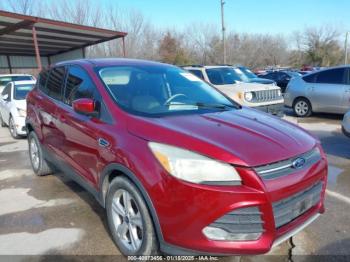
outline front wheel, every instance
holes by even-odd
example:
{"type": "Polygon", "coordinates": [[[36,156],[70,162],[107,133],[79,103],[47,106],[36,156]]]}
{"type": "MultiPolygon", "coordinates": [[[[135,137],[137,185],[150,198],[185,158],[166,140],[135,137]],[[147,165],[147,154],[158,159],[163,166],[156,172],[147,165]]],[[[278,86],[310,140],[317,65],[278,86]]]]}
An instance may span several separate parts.
{"type": "Polygon", "coordinates": [[[129,180],[123,177],[117,177],[111,183],[107,194],[106,207],[108,222],[112,237],[122,254],[129,256],[136,255],[153,255],[158,253],[158,244],[152,220],[145,202],[141,194],[134,184],[129,180]]]}
{"type": "Polygon", "coordinates": [[[300,98],[296,100],[293,106],[294,113],[299,117],[307,117],[311,115],[312,114],[312,110],[310,102],[306,99],[304,98],[300,98]]]}
{"type": "Polygon", "coordinates": [[[47,162],[44,158],[40,143],[36,135],[33,131],[31,132],[30,132],[28,136],[29,150],[30,159],[33,170],[34,171],[36,175],[41,176],[47,175],[52,173],[52,171],[47,162]]]}
{"type": "Polygon", "coordinates": [[[0,112],[0,126],[2,127],[6,127],[6,126],[5,122],[4,122],[2,117],[0,112]]]}
{"type": "Polygon", "coordinates": [[[9,128],[11,136],[15,139],[21,138],[20,137],[17,133],[17,129],[13,118],[14,117],[10,116],[9,123],[9,128]]]}

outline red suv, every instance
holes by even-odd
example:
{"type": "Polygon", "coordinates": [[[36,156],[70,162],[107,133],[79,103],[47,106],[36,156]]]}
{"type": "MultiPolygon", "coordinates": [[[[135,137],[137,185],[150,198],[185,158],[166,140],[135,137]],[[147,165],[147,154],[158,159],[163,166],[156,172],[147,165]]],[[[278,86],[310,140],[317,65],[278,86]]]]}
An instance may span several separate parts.
{"type": "Polygon", "coordinates": [[[51,173],[53,165],[90,191],[101,205],[105,207],[112,238],[122,253],[127,255],[154,254],[160,251],[170,254],[263,254],[302,229],[324,212],[324,198],[328,163],[318,140],[296,126],[272,116],[239,105],[211,86],[193,75],[175,66],[146,61],[117,59],[71,61],[60,63],[41,73],[36,86],[27,97],[28,108],[26,122],[31,162],[35,173],[40,176],[51,173]]]}

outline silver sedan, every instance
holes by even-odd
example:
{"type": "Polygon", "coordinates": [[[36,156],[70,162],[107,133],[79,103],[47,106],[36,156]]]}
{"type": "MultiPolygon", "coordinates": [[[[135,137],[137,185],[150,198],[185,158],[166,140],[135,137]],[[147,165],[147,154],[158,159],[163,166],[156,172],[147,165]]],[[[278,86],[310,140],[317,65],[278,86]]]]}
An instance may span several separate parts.
{"type": "Polygon", "coordinates": [[[346,113],[350,107],[350,66],[342,66],[338,67],[330,68],[324,70],[315,72],[302,77],[292,78],[287,87],[285,97],[285,106],[293,108],[295,114],[300,117],[305,117],[309,116],[314,112],[318,112],[342,114],[346,113]]]}

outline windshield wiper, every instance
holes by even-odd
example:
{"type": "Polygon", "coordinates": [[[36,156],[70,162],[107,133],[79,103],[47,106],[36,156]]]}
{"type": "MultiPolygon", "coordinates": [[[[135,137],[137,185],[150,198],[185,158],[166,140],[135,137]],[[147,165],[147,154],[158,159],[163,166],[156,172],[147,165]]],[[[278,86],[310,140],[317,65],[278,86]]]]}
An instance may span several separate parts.
{"type": "Polygon", "coordinates": [[[233,109],[238,109],[238,107],[234,105],[223,104],[217,103],[210,103],[198,102],[196,103],[183,103],[165,104],[168,106],[193,106],[204,109],[213,109],[226,110],[233,109]]]}

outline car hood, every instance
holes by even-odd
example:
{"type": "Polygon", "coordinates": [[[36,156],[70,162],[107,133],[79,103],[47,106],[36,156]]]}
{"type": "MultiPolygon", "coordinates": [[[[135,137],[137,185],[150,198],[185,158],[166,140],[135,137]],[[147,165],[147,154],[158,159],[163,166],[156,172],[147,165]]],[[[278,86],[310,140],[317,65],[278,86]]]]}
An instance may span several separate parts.
{"type": "Polygon", "coordinates": [[[259,83],[251,83],[239,82],[239,83],[228,85],[215,85],[216,88],[227,94],[229,94],[233,92],[231,91],[238,92],[248,92],[265,90],[278,89],[279,89],[279,87],[270,85],[267,85],[259,83]]]}
{"type": "Polygon", "coordinates": [[[276,82],[274,81],[269,79],[259,78],[253,78],[249,79],[249,82],[252,83],[269,84],[272,84],[276,82]]]}
{"type": "Polygon", "coordinates": [[[298,127],[292,124],[256,110],[243,107],[242,109],[211,113],[206,114],[174,116],[159,118],[132,117],[133,119],[128,122],[128,128],[129,132],[146,140],[168,144],[192,150],[216,159],[238,165],[254,167],[267,164],[290,158],[306,152],[314,147],[317,143],[316,139],[306,132],[298,127]]]}

